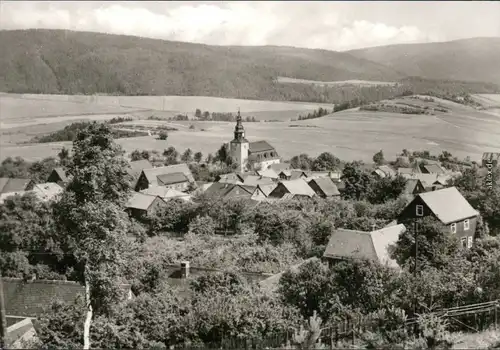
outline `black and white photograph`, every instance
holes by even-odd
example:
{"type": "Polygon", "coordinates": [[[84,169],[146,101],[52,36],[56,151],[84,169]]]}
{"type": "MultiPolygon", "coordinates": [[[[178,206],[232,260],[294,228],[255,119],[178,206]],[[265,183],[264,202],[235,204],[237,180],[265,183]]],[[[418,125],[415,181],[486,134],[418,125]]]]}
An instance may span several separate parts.
{"type": "Polygon", "coordinates": [[[500,1],[1,1],[0,6],[0,350],[7,349],[323,350],[344,349],[500,349],[500,1]]]}

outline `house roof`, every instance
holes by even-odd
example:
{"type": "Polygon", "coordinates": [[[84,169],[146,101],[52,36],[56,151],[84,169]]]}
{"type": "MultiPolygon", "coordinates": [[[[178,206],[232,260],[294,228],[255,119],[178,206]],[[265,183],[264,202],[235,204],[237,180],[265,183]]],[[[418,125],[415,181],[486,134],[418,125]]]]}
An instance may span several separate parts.
{"type": "Polygon", "coordinates": [[[184,173],[180,172],[177,172],[173,173],[158,175],[157,178],[157,183],[160,185],[169,185],[187,182],[188,181],[187,177],[184,173]]]}
{"type": "Polygon", "coordinates": [[[484,152],[482,158],[484,160],[490,160],[488,161],[498,160],[496,161],[500,160],[500,153],[496,152],[484,152]]]}
{"type": "Polygon", "coordinates": [[[27,185],[32,181],[30,179],[18,178],[0,178],[0,193],[2,193],[17,192],[26,190],[27,185]]]}
{"type": "Polygon", "coordinates": [[[257,187],[263,192],[266,197],[277,187],[277,184],[273,183],[274,184],[259,184],[257,187]]]}
{"type": "Polygon", "coordinates": [[[256,186],[260,184],[271,184],[275,182],[272,179],[259,176],[260,175],[253,175],[251,176],[246,176],[243,182],[244,185],[256,186]]]}
{"type": "Polygon", "coordinates": [[[279,177],[277,172],[272,169],[263,169],[265,170],[261,170],[257,171],[258,175],[265,178],[278,179],[279,177]]]}
{"type": "Polygon", "coordinates": [[[429,165],[424,165],[423,167],[428,173],[437,174],[444,174],[445,172],[441,167],[436,164],[427,164],[429,165]]]}
{"type": "Polygon", "coordinates": [[[175,173],[180,173],[184,174],[188,181],[192,183],[195,182],[192,174],[187,164],[182,163],[168,166],[146,169],[143,169],[142,171],[146,177],[150,185],[158,185],[158,176],[163,175],[175,173]]]}
{"type": "Polygon", "coordinates": [[[340,193],[337,187],[333,181],[329,178],[317,178],[309,181],[309,185],[313,182],[317,185],[326,196],[335,196],[340,195],[340,193]]]}
{"type": "Polygon", "coordinates": [[[66,171],[61,167],[56,167],[58,168],[54,168],[53,171],[54,172],[58,175],[62,182],[67,182],[69,180],[67,176],[66,171]]]}
{"type": "Polygon", "coordinates": [[[215,182],[210,187],[209,186],[205,192],[206,196],[219,197],[221,198],[226,196],[233,188],[237,186],[242,189],[246,192],[251,195],[253,194],[256,188],[256,186],[251,186],[239,184],[225,183],[215,182]]]}
{"type": "MultiPolygon", "coordinates": [[[[8,278],[4,277],[3,280],[6,316],[38,317],[42,312],[44,307],[48,306],[52,300],[56,299],[69,302],[73,302],[78,294],[84,295],[84,287],[77,282],[67,281],[38,280],[30,281],[25,281],[19,278],[8,278]]],[[[123,287],[130,291],[130,285],[124,285],[123,287]]]]}
{"type": "Polygon", "coordinates": [[[294,272],[298,272],[300,268],[300,267],[309,262],[312,261],[318,260],[318,258],[317,257],[313,257],[305,260],[297,264],[291,266],[286,270],[270,276],[264,279],[259,282],[260,287],[268,291],[269,291],[273,292],[277,290],[279,286],[279,282],[284,273],[289,271],[294,272]]]}
{"type": "Polygon", "coordinates": [[[268,166],[268,169],[270,169],[274,171],[278,174],[279,174],[279,172],[283,170],[287,170],[292,168],[290,164],[288,163],[276,163],[268,166]]]}
{"type": "Polygon", "coordinates": [[[131,209],[148,210],[148,209],[155,200],[156,198],[160,198],[161,200],[161,197],[154,195],[150,195],[138,192],[134,192],[128,201],[126,205],[126,208],[131,209]]]}
{"type": "Polygon", "coordinates": [[[274,147],[270,145],[267,141],[263,140],[260,141],[252,142],[249,144],[249,151],[252,153],[256,153],[268,151],[275,151],[274,147]]]}
{"type": "Polygon", "coordinates": [[[174,189],[165,187],[163,186],[153,186],[148,188],[141,191],[139,192],[146,195],[163,197],[161,198],[165,199],[176,198],[182,197],[184,199],[190,198],[190,195],[174,189]]]}
{"type": "Polygon", "coordinates": [[[153,165],[146,159],[142,159],[140,160],[134,161],[130,161],[130,166],[129,173],[134,176],[138,176],[143,171],[141,170],[153,168],[153,165]]]}
{"type": "Polygon", "coordinates": [[[58,195],[62,193],[64,190],[61,186],[56,183],[45,183],[41,184],[38,184],[34,185],[33,191],[41,201],[48,201],[54,198],[58,195]]]}
{"type": "Polygon", "coordinates": [[[383,175],[384,176],[390,177],[392,176],[396,176],[396,171],[389,166],[387,165],[381,165],[376,168],[375,170],[379,175],[381,171],[383,175]]]}
{"type": "Polygon", "coordinates": [[[439,175],[435,174],[429,174],[415,173],[413,174],[403,174],[402,176],[408,180],[411,179],[419,179],[421,182],[423,186],[427,188],[432,186],[437,180],[439,175]]]}
{"type": "Polygon", "coordinates": [[[311,197],[315,196],[315,193],[305,180],[301,179],[295,179],[297,180],[292,180],[282,181],[278,184],[280,184],[286,188],[290,194],[295,195],[302,195],[311,197]]]}
{"type": "Polygon", "coordinates": [[[290,173],[291,174],[286,176],[290,176],[290,180],[300,179],[303,176],[307,178],[309,174],[308,172],[300,170],[291,170],[290,173]]]}
{"type": "Polygon", "coordinates": [[[398,174],[402,175],[407,174],[409,175],[415,173],[415,169],[411,168],[407,168],[401,167],[397,169],[398,174]]]}
{"type": "Polygon", "coordinates": [[[405,188],[403,191],[403,193],[409,194],[413,194],[414,191],[417,185],[420,181],[419,179],[415,179],[411,178],[413,179],[407,179],[405,186],[405,188]]]}
{"type": "Polygon", "coordinates": [[[383,264],[387,264],[396,268],[397,263],[390,258],[389,254],[388,247],[393,244],[398,240],[400,234],[406,230],[404,225],[400,224],[382,228],[382,229],[370,232],[342,229],[335,230],[332,234],[324,253],[324,257],[330,258],[351,259],[365,259],[376,260],[383,264]]]}
{"type": "Polygon", "coordinates": [[[451,187],[429,192],[423,193],[418,195],[427,206],[442,223],[447,224],[473,217],[479,215],[479,214],[468,202],[461,194],[456,187],[451,187]]]}
{"type": "Polygon", "coordinates": [[[10,197],[18,195],[21,196],[26,195],[24,194],[31,192],[29,191],[17,191],[19,192],[14,192],[0,193],[0,204],[3,204],[6,199],[10,197]]]}
{"type": "Polygon", "coordinates": [[[23,340],[28,340],[32,339],[36,336],[36,332],[33,324],[31,318],[24,318],[19,321],[9,326],[6,331],[6,348],[10,348],[14,349],[23,347],[23,340]]]}

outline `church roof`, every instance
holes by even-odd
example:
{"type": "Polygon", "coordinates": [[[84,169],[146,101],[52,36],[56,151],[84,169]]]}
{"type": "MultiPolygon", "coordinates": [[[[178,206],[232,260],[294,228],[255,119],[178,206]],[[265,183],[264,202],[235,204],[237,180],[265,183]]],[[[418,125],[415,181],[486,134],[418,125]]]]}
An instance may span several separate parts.
{"type": "Polygon", "coordinates": [[[261,140],[263,141],[251,142],[249,145],[249,149],[251,153],[255,153],[267,151],[273,151],[275,150],[273,146],[271,146],[267,141],[261,140]]]}

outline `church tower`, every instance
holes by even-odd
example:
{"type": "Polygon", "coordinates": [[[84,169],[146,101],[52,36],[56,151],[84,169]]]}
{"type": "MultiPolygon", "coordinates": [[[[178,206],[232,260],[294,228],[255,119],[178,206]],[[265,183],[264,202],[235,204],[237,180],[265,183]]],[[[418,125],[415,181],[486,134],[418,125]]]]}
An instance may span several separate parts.
{"type": "Polygon", "coordinates": [[[249,146],[249,142],[246,140],[244,128],[242,124],[242,120],[239,109],[236,120],[236,124],[234,132],[234,139],[230,143],[230,148],[229,153],[237,165],[237,171],[241,172],[244,171],[246,166],[248,162],[249,146]]]}

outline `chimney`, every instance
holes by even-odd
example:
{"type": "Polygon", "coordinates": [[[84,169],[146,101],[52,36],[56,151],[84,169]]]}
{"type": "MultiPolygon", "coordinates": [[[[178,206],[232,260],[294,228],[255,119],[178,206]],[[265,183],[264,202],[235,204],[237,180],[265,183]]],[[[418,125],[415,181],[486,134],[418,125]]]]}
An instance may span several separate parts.
{"type": "Polygon", "coordinates": [[[181,278],[188,278],[189,276],[190,265],[189,261],[182,261],[181,264],[181,278]]]}

